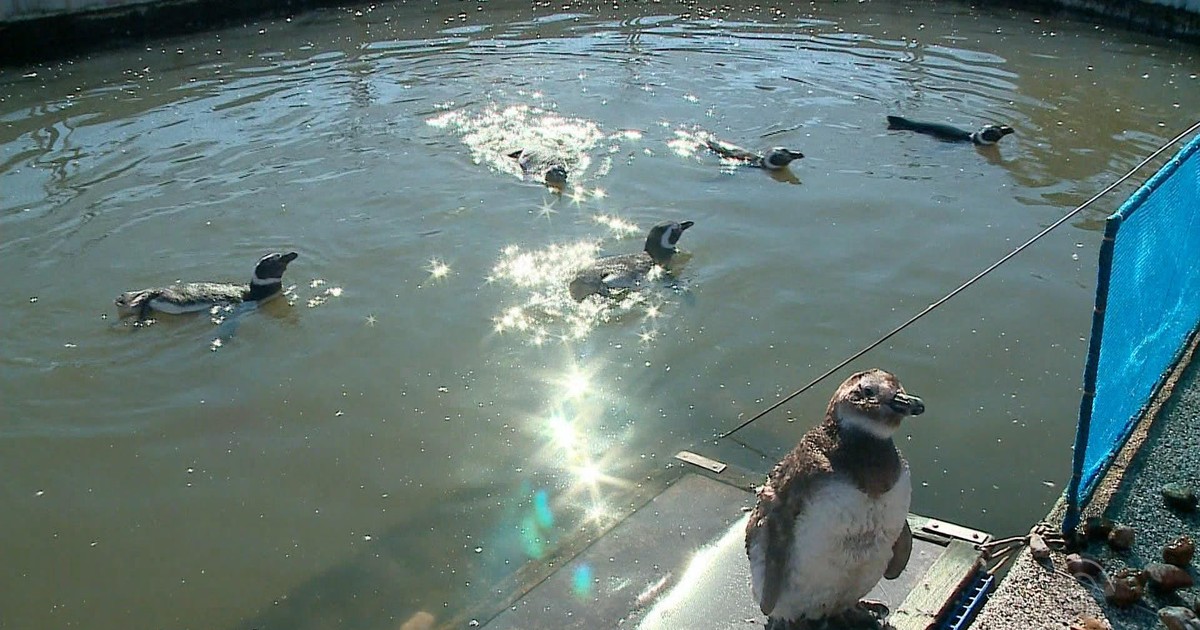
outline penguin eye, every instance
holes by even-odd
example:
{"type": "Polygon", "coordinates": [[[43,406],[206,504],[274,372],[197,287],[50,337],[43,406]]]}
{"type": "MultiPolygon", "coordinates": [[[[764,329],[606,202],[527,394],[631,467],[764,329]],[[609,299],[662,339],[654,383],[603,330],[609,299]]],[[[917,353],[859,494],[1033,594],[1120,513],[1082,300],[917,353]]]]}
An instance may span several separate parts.
{"type": "Polygon", "coordinates": [[[876,392],[874,388],[868,386],[863,388],[863,393],[865,397],[870,398],[875,398],[876,392]]]}

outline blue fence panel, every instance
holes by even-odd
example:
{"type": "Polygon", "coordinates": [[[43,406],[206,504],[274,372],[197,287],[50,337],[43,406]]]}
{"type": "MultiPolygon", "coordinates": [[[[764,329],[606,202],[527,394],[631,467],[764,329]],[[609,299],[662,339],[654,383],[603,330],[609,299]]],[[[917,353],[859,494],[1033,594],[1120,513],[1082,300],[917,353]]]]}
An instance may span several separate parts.
{"type": "Polygon", "coordinates": [[[1069,531],[1078,524],[1079,509],[1089,499],[1096,483],[1128,436],[1144,408],[1183,349],[1185,342],[1200,322],[1200,136],[1196,137],[1137,191],[1107,221],[1098,274],[1096,306],[1075,445],[1073,473],[1067,496],[1069,509],[1062,528],[1069,531]]]}

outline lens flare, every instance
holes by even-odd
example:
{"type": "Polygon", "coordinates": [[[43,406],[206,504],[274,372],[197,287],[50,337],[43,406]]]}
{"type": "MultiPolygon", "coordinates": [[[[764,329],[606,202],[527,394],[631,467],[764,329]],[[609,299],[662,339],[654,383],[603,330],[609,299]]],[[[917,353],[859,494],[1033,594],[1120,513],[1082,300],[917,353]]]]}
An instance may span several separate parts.
{"type": "Polygon", "coordinates": [[[598,486],[604,475],[601,469],[594,463],[590,462],[576,468],[574,472],[577,480],[582,484],[593,487],[598,486]]]}
{"type": "Polygon", "coordinates": [[[579,442],[579,437],[574,426],[565,419],[560,416],[553,416],[548,420],[547,427],[549,433],[553,444],[560,449],[570,451],[575,449],[579,442]]]}
{"type": "Polygon", "coordinates": [[[581,563],[575,570],[573,574],[572,585],[572,591],[575,596],[582,599],[589,596],[591,592],[593,584],[593,572],[591,566],[585,563],[581,563]]]}
{"type": "Polygon", "coordinates": [[[553,513],[551,509],[549,494],[545,489],[540,489],[535,493],[534,500],[534,515],[536,524],[545,530],[553,527],[555,521],[553,513]]]}
{"type": "Polygon", "coordinates": [[[577,368],[573,367],[560,382],[562,388],[566,397],[571,398],[578,398],[586,394],[590,391],[590,380],[587,374],[577,368]]]}

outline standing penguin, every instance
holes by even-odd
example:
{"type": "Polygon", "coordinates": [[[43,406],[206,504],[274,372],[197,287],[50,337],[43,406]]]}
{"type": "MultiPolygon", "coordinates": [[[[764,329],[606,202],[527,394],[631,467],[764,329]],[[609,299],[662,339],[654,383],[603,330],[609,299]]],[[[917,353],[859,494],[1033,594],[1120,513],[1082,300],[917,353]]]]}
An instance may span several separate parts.
{"type": "Polygon", "coordinates": [[[911,499],[911,480],[908,466],[891,439],[903,418],[924,413],[924,404],[918,397],[907,394],[895,376],[883,370],[873,369],[853,374],[840,385],[830,401],[823,422],[805,433],[796,447],[775,466],[760,490],[746,530],[746,549],[750,561],[754,595],[762,612],[768,616],[768,630],[789,630],[809,627],[808,622],[828,619],[856,627],[867,622],[877,628],[888,610],[882,604],[860,601],[881,578],[895,579],[904,570],[911,552],[911,534],[906,519],[911,499]]]}

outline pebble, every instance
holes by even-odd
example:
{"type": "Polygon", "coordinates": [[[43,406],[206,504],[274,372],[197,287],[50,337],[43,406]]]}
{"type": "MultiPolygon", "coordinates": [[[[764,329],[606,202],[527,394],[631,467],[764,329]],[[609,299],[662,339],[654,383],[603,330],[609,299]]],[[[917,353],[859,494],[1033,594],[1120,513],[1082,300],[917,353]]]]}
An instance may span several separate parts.
{"type": "Polygon", "coordinates": [[[1163,485],[1161,490],[1164,501],[1167,507],[1176,510],[1188,512],[1195,510],[1198,503],[1198,498],[1193,488],[1186,483],[1178,482],[1174,482],[1163,485]]]}
{"type": "Polygon", "coordinates": [[[1128,607],[1137,603],[1141,600],[1144,590],[1144,579],[1140,572],[1123,569],[1116,574],[1105,586],[1105,596],[1108,601],[1120,607],[1128,607]]]}
{"type": "Polygon", "coordinates": [[[1151,563],[1145,567],[1144,572],[1152,585],[1163,591],[1172,592],[1180,588],[1186,588],[1195,584],[1192,576],[1185,570],[1172,564],[1160,563],[1151,563]]]}
{"type": "Polygon", "coordinates": [[[1168,563],[1180,567],[1187,567],[1191,562],[1195,553],[1195,543],[1189,536],[1184,535],[1179,537],[1164,547],[1163,552],[1163,560],[1168,563]]]}
{"type": "Polygon", "coordinates": [[[1122,551],[1129,550],[1133,545],[1135,536],[1134,531],[1131,527],[1124,525],[1116,525],[1108,535],[1108,545],[1115,550],[1122,551]]]}
{"type": "Polygon", "coordinates": [[[1029,535],[1028,541],[1030,552],[1034,559],[1040,562],[1048,561],[1051,556],[1051,551],[1043,536],[1032,531],[1029,535]]]}
{"type": "Polygon", "coordinates": [[[1077,553],[1073,553],[1066,556],[1066,571],[1078,579],[1084,576],[1094,578],[1099,577],[1102,573],[1103,569],[1099,562],[1094,558],[1077,553]]]}
{"type": "Polygon", "coordinates": [[[1162,608],[1158,610],[1158,615],[1164,626],[1169,630],[1200,630],[1200,620],[1197,619],[1197,615],[1191,610],[1184,607],[1172,606],[1162,608]]]}
{"type": "Polygon", "coordinates": [[[1112,627],[1107,622],[1091,616],[1086,616],[1070,626],[1070,630],[1112,630],[1112,627]]]}

